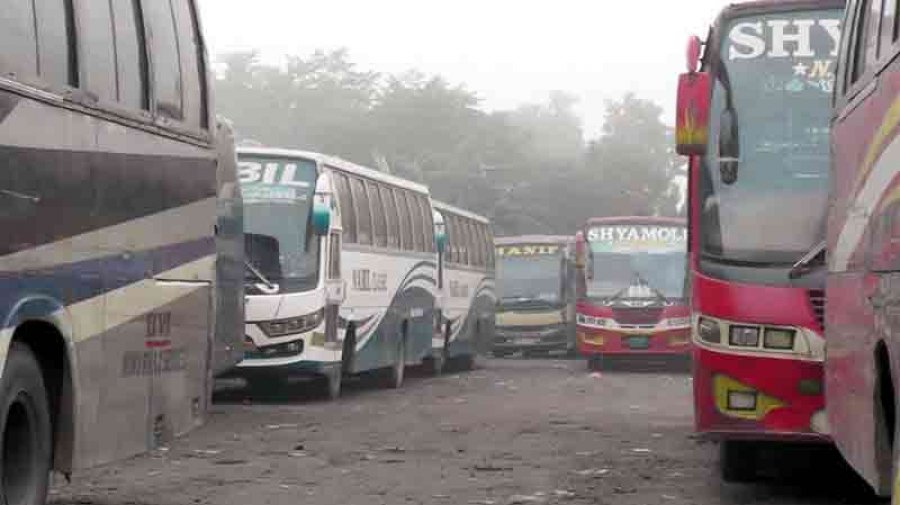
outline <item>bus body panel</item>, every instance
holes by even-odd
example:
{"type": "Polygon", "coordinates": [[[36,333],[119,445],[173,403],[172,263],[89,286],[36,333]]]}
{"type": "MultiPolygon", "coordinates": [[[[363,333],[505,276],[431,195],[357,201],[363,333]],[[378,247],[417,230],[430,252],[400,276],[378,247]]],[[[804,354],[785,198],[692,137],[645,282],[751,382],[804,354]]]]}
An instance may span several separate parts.
{"type": "MultiPolygon", "coordinates": [[[[446,350],[448,358],[485,353],[489,350],[496,330],[494,317],[496,302],[495,288],[493,276],[488,272],[474,268],[470,269],[446,264],[444,268],[444,278],[448,286],[444,300],[441,328],[446,329],[446,324],[450,325],[449,334],[446,338],[446,350]]],[[[445,344],[443,339],[439,339],[434,348],[439,351],[445,344]]]]}
{"type": "Polygon", "coordinates": [[[345,245],[342,255],[342,278],[349,279],[346,298],[340,309],[341,329],[351,324],[355,327],[355,349],[351,374],[386,367],[395,362],[400,339],[406,330],[406,364],[417,364],[431,354],[436,282],[436,263],[432,254],[385,254],[345,245]],[[368,282],[377,277],[383,284],[368,282]]]}
{"type": "Polygon", "coordinates": [[[0,306],[6,329],[0,342],[5,356],[14,328],[26,322],[47,321],[69,341],[73,431],[63,435],[72,452],[67,461],[56,460],[59,468],[85,468],[141,452],[181,434],[203,421],[208,403],[212,308],[212,287],[214,280],[217,169],[215,153],[196,142],[165,138],[144,128],[128,126],[0,89],[0,163],[2,167],[5,241],[0,246],[0,280],[5,286],[0,306]]]}
{"type": "MultiPolygon", "coordinates": [[[[832,123],[833,177],[828,229],[829,259],[827,329],[829,348],[825,369],[828,415],[836,445],[847,460],[878,494],[898,495],[896,449],[892,454],[889,431],[898,429],[886,422],[898,416],[885,412],[892,407],[880,395],[890,379],[895,395],[891,402],[897,406],[900,381],[900,321],[896,316],[900,295],[900,263],[898,205],[900,190],[900,79],[895,47],[885,47],[877,63],[866,66],[857,83],[843,83],[836,94],[836,106],[832,123]]],[[[847,35],[840,59],[840,65],[849,65],[850,52],[860,38],[857,29],[847,35]]],[[[847,16],[860,16],[860,2],[852,2],[847,16]]]]}

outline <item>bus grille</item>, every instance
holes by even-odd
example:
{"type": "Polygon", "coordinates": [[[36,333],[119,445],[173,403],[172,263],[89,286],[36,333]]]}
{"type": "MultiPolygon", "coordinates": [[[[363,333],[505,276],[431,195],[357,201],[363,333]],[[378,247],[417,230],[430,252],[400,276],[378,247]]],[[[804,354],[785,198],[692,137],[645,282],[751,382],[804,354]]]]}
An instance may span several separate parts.
{"type": "Polygon", "coordinates": [[[820,328],[824,330],[825,324],[825,290],[809,290],[808,295],[815,318],[820,328]]]}
{"type": "Polygon", "coordinates": [[[660,320],[663,311],[663,307],[650,307],[646,308],[613,308],[613,316],[617,323],[621,325],[656,325],[660,320]]]}

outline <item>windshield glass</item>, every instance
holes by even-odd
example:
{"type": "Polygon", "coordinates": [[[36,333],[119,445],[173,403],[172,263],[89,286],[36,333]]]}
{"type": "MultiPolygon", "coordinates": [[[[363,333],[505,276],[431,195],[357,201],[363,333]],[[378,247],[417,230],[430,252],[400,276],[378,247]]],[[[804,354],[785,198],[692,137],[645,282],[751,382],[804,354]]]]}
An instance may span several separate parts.
{"type": "Polygon", "coordinates": [[[587,236],[589,251],[589,263],[587,285],[587,295],[589,299],[606,300],[613,298],[657,298],[676,299],[684,297],[686,266],[686,229],[682,226],[636,225],[605,225],[589,228],[587,236]]]}
{"type": "Polygon", "coordinates": [[[522,245],[499,246],[495,249],[498,262],[496,275],[498,295],[502,305],[510,305],[521,303],[545,302],[551,304],[559,303],[561,299],[562,247],[555,245],[522,245]]]}
{"type": "Polygon", "coordinates": [[[830,97],[832,92],[839,37],[840,10],[783,13],[739,18],[724,27],[720,58],[725,70],[718,73],[713,93],[710,127],[711,139],[701,178],[701,245],[703,256],[735,261],[759,263],[792,263],[822,239],[828,190],[830,97]],[[739,128],[740,163],[737,181],[731,185],[722,184],[718,161],[719,123],[727,98],[724,82],[729,83],[739,128]]]}
{"type": "MultiPolygon", "coordinates": [[[[247,261],[267,280],[278,286],[278,292],[293,292],[310,290],[316,287],[318,281],[319,259],[319,242],[309,223],[317,173],[314,161],[295,159],[258,159],[242,157],[240,163],[240,179],[244,202],[245,241],[247,261]]],[[[246,280],[254,284],[263,282],[257,274],[247,267],[245,274],[246,280]]]]}

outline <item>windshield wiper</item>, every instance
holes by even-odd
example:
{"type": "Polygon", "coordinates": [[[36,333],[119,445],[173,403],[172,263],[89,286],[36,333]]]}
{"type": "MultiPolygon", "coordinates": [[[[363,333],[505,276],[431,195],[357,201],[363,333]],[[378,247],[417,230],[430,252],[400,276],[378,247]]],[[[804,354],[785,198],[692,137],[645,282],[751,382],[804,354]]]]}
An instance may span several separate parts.
{"type": "Polygon", "coordinates": [[[815,245],[795,263],[792,266],[788,273],[788,277],[791,279],[797,279],[807,274],[812,271],[815,260],[821,256],[823,256],[826,250],[826,241],[821,241],[815,245]]]}
{"type": "Polygon", "coordinates": [[[259,280],[269,289],[265,290],[268,294],[273,294],[279,291],[279,286],[271,281],[257,269],[247,260],[245,258],[244,263],[246,268],[259,280]]]}

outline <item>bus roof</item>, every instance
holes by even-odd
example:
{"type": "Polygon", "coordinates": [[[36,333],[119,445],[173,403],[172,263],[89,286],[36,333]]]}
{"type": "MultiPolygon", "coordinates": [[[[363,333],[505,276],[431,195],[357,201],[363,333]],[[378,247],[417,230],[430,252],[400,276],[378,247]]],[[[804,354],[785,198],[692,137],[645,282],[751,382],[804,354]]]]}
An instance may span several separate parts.
{"type": "Polygon", "coordinates": [[[453,214],[471,219],[486,224],[490,224],[489,219],[485,217],[463,209],[454,206],[447,203],[432,199],[432,204],[435,209],[442,212],[452,213],[453,214]]]}
{"type": "Polygon", "coordinates": [[[554,235],[522,235],[516,236],[497,237],[494,239],[495,245],[511,245],[524,243],[533,244],[570,244],[574,242],[574,236],[554,235]]]}
{"type": "Polygon", "coordinates": [[[685,218],[653,216],[618,216],[616,217],[594,217],[587,220],[587,225],[608,224],[657,224],[664,225],[687,226],[685,218]]]}
{"type": "Polygon", "coordinates": [[[430,194],[427,186],[395,176],[362,166],[337,157],[314,152],[280,148],[258,147],[238,147],[236,150],[239,155],[267,156],[293,158],[298,158],[313,161],[320,165],[325,165],[329,167],[387,184],[403,188],[424,194],[430,194]]]}
{"type": "Polygon", "coordinates": [[[802,10],[829,9],[839,9],[845,7],[845,0],[755,0],[753,1],[730,4],[722,10],[716,20],[716,25],[721,25],[735,17],[756,14],[778,12],[786,12],[802,10]]]}

